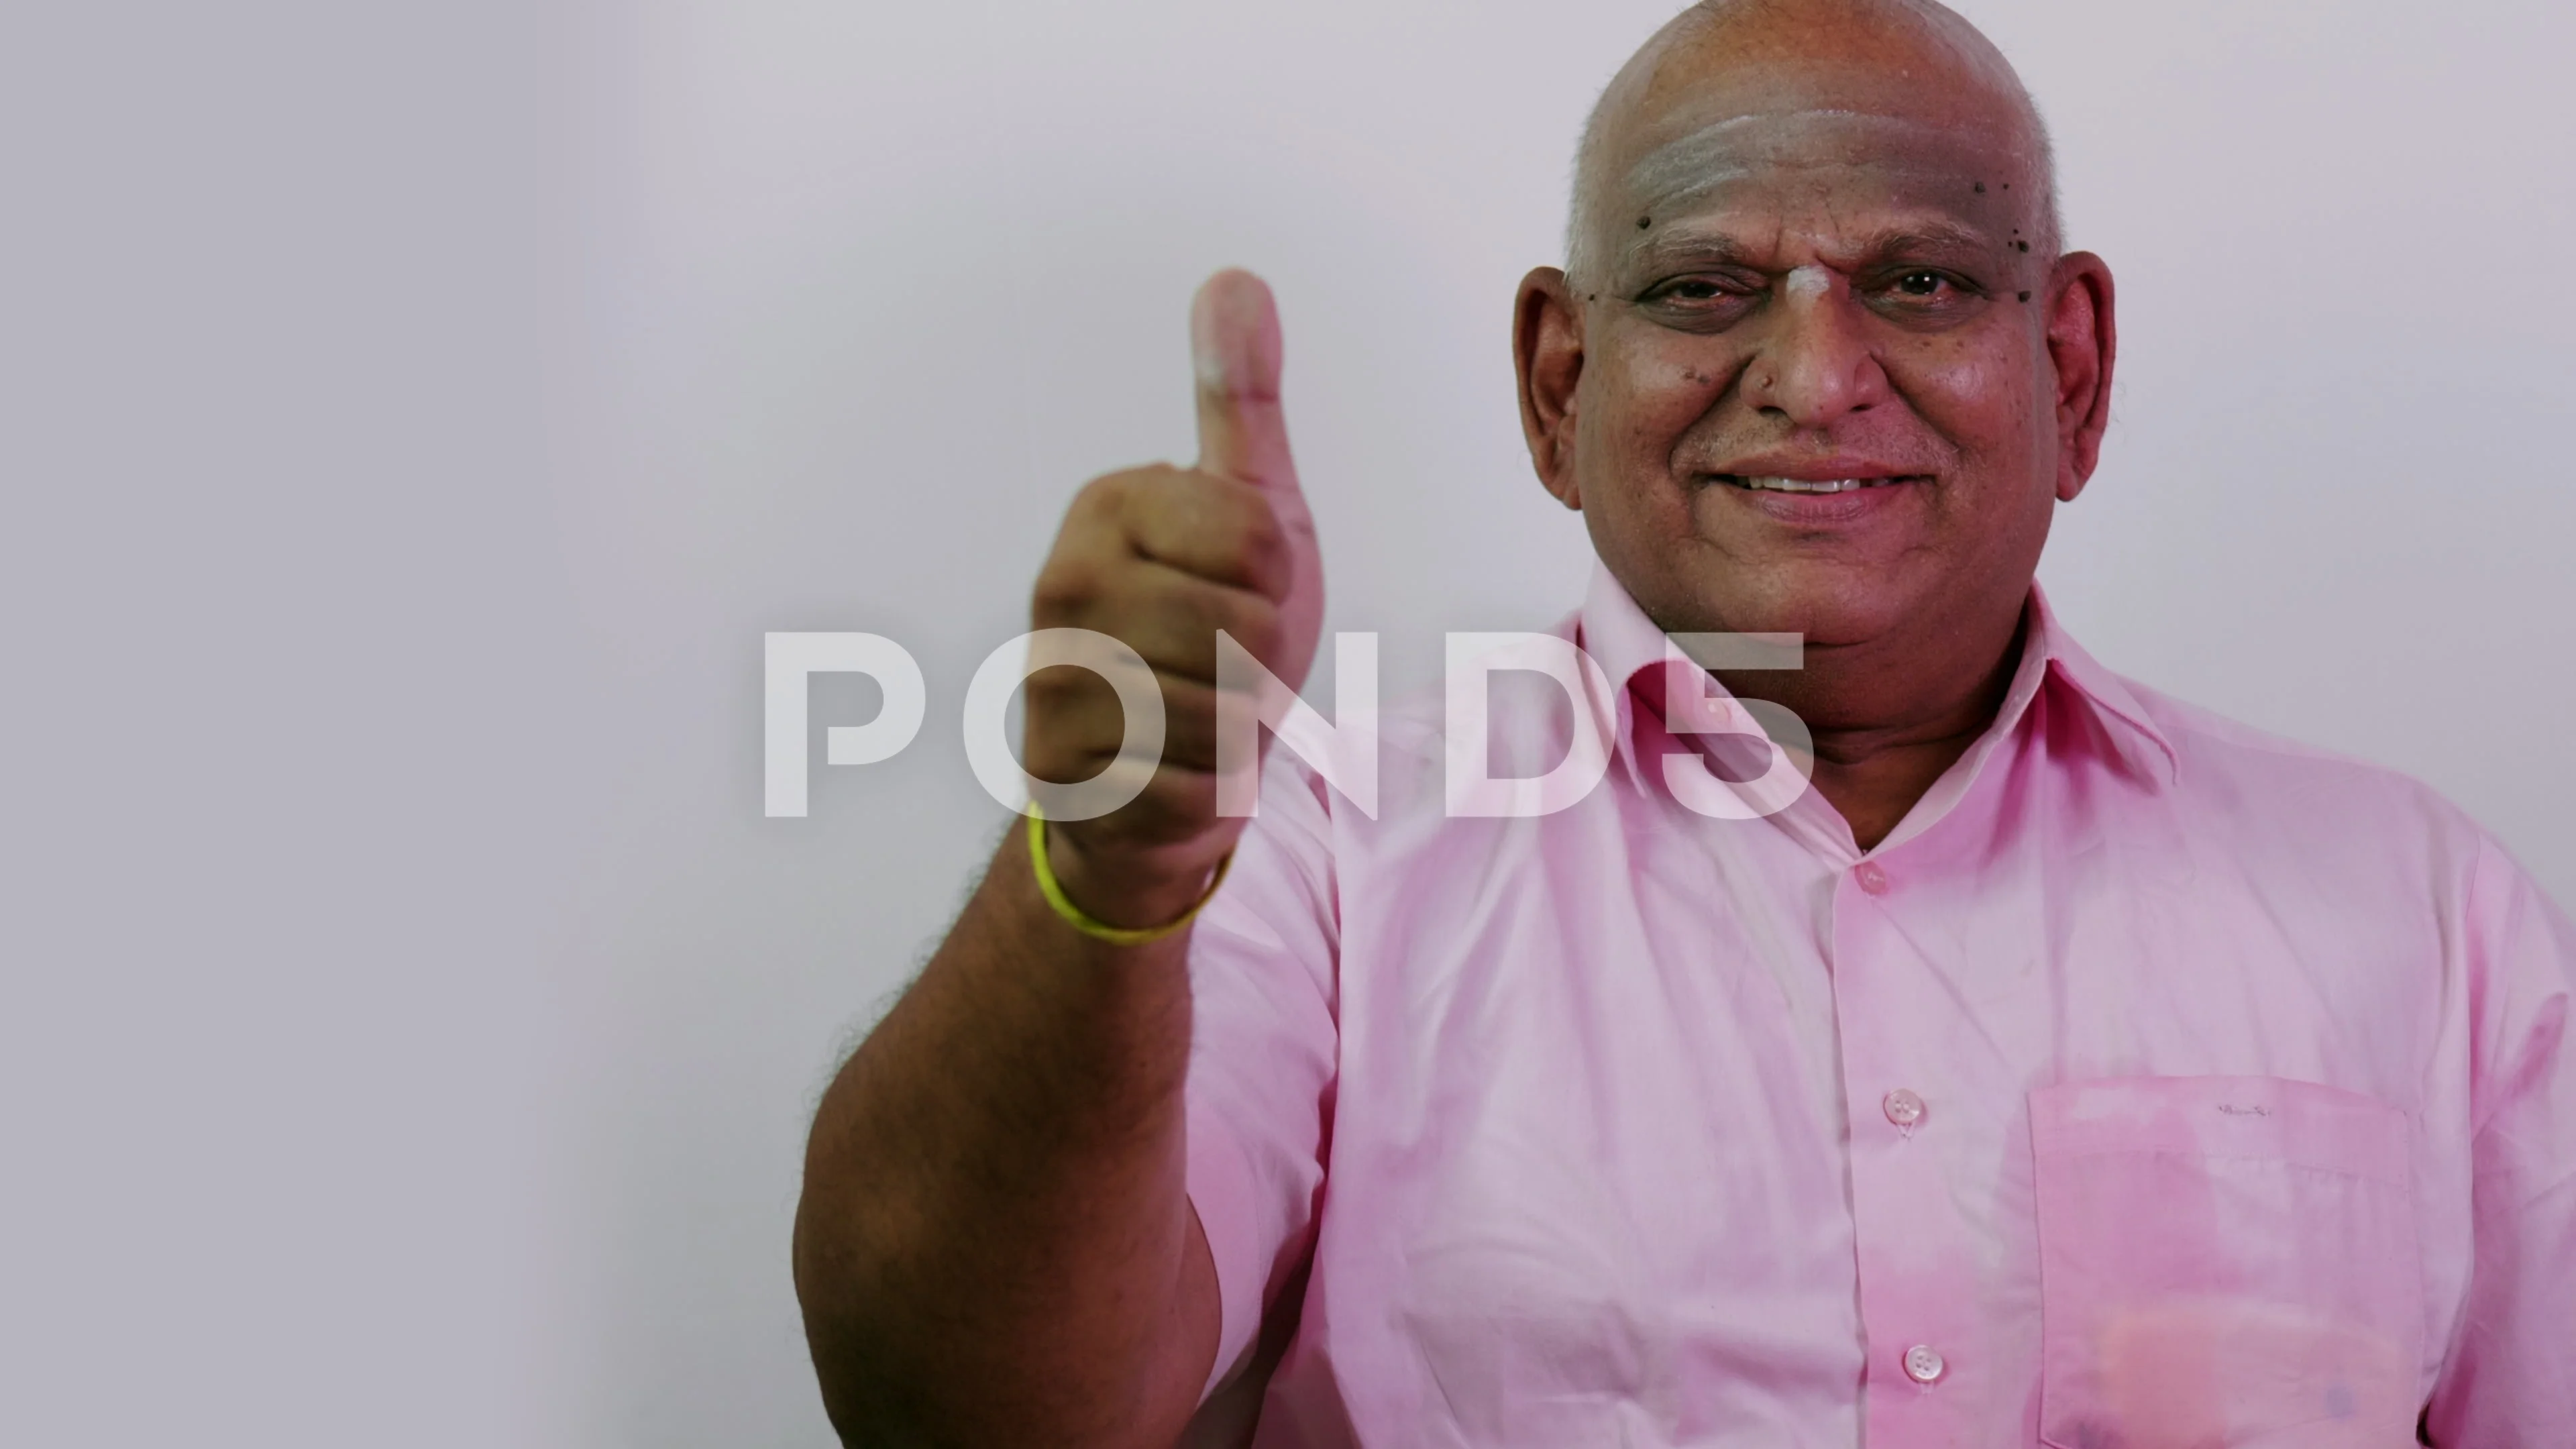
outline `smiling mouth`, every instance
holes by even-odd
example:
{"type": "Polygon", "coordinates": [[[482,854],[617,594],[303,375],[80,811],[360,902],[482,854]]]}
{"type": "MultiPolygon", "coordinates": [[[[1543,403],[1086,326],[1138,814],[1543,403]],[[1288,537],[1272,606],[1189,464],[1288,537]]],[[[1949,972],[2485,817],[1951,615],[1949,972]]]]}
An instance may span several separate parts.
{"type": "Polygon", "coordinates": [[[1919,475],[1813,480],[1782,477],[1715,474],[1712,480],[1749,491],[1806,494],[1831,494],[1883,487],[1907,482],[1924,481],[1919,475]]]}

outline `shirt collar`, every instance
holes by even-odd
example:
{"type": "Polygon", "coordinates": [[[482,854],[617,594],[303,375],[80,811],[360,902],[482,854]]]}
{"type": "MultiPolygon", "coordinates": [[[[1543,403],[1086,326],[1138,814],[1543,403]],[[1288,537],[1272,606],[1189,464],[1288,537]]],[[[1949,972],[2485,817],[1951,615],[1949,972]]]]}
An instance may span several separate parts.
{"type": "MultiPolygon", "coordinates": [[[[2035,580],[2026,607],[2025,654],[1997,720],[1963,763],[1972,774],[1995,743],[2015,729],[2042,686],[2051,681],[2098,720],[2109,745],[2125,769],[2150,786],[2170,786],[2179,779],[2179,755],[2171,741],[2123,681],[2101,665],[2068,635],[2035,580]]],[[[1664,635],[1605,566],[1596,561],[1584,604],[1577,617],[1578,643],[1604,671],[1612,686],[1608,701],[1595,701],[1595,709],[1633,783],[1644,789],[1648,775],[1636,752],[1636,695],[1630,687],[1640,673],[1660,666],[1666,658],[1664,635]]],[[[1706,686],[1711,694],[1726,694],[1714,679],[1706,686]]]]}

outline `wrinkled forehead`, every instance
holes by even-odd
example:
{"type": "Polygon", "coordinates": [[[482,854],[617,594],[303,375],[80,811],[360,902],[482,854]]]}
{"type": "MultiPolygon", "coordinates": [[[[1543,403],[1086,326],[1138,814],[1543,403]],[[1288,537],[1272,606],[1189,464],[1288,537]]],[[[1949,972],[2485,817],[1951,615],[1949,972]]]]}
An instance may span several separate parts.
{"type": "Polygon", "coordinates": [[[2031,146],[2020,128],[1995,117],[1928,115],[1817,105],[1790,105],[1676,118],[1653,133],[1613,177],[1603,219],[1625,252],[1683,222],[1741,230],[1809,227],[1828,221],[1837,228],[1866,230],[1899,220],[1936,220],[1991,237],[1999,244],[2031,232],[2044,196],[2031,146]]]}

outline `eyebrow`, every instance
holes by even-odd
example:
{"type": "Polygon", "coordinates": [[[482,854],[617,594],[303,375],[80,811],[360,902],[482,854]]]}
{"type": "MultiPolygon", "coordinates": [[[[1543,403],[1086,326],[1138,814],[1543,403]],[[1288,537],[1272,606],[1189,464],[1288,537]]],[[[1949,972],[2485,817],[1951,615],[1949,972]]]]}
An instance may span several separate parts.
{"type": "MultiPolygon", "coordinates": [[[[1684,227],[1634,243],[1622,260],[1624,271],[1656,270],[1671,266],[1697,264],[1736,267],[1755,272],[1773,271],[1756,260],[1754,249],[1740,239],[1722,232],[1694,231],[1684,227]]],[[[1997,242],[1973,226],[1937,218],[1926,218],[1870,235],[1856,250],[1856,265],[1864,266],[1915,255],[1991,250],[1997,242]]]]}
{"type": "Polygon", "coordinates": [[[1734,237],[1719,233],[1679,230],[1653,236],[1631,245],[1622,261],[1629,267],[1659,268],[1667,265],[1704,264],[1739,267],[1749,270],[1760,270],[1753,261],[1751,249],[1734,237]]]}

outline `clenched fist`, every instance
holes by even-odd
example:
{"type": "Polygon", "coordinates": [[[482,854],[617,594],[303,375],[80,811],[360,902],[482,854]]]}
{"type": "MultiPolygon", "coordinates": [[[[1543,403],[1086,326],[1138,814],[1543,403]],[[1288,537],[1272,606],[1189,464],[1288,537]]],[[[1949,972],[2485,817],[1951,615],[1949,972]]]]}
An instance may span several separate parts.
{"type": "MultiPolygon", "coordinates": [[[[1158,465],[1112,473],[1089,482],[1077,495],[1036,583],[1032,627],[1089,629],[1124,642],[1151,668],[1166,711],[1165,744],[1141,793],[1122,807],[1090,820],[1048,822],[1050,860],[1070,896],[1091,914],[1116,925],[1154,925],[1187,909],[1244,824],[1217,811],[1217,633],[1223,630],[1291,688],[1301,687],[1318,646],[1323,579],[1314,530],[1291,458],[1279,396],[1281,335],[1269,290],[1251,274],[1231,269],[1209,278],[1194,299],[1191,316],[1200,454],[1192,468],[1158,465]]],[[[1117,763],[1126,721],[1113,687],[1091,670],[1057,666],[1034,671],[1027,683],[1025,764],[1040,781],[1071,782],[1092,778],[1117,763]]]]}

